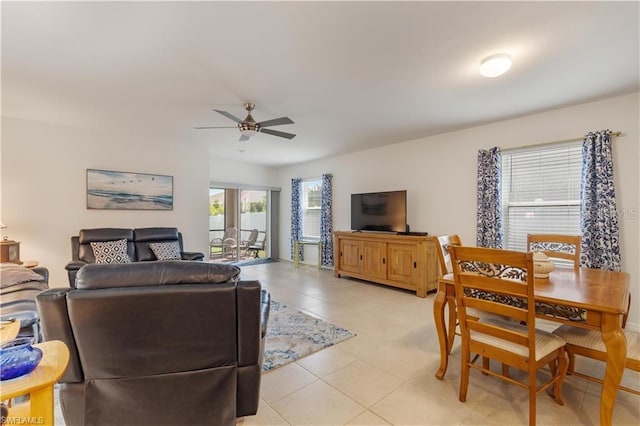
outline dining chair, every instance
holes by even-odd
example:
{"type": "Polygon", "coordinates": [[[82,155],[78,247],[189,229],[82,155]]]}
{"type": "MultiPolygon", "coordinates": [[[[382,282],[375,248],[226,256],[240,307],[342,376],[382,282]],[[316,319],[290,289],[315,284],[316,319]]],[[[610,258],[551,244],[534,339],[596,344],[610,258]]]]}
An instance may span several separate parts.
{"type": "MultiPolygon", "coordinates": [[[[587,380],[603,384],[603,379],[586,373],[575,370],[575,356],[577,355],[605,362],[607,361],[607,350],[602,340],[602,336],[599,331],[581,328],[570,325],[563,325],[557,329],[553,333],[566,340],[566,350],[569,356],[568,374],[577,376],[587,380]]],[[[627,330],[623,330],[627,341],[627,355],[625,363],[625,368],[639,372],[640,370],[640,334],[636,332],[632,332],[627,330]]],[[[639,389],[632,389],[619,384],[619,389],[638,395],[640,395],[639,389]]]]}
{"type": "MultiPolygon", "coordinates": [[[[463,245],[460,238],[456,233],[451,235],[444,235],[436,237],[436,244],[439,246],[437,251],[439,260],[440,270],[440,276],[442,276],[453,272],[451,265],[451,260],[447,248],[450,245],[463,245]]],[[[454,339],[456,334],[457,320],[455,302],[455,298],[447,296],[446,302],[448,309],[448,352],[450,353],[453,346],[454,339]]]]}
{"type": "Polygon", "coordinates": [[[559,405],[563,405],[562,386],[568,366],[564,340],[556,335],[535,328],[535,317],[533,253],[494,249],[458,246],[449,245],[448,249],[453,269],[458,313],[462,336],[461,367],[459,398],[463,403],[466,399],[471,367],[485,373],[529,390],[529,425],[536,425],[536,400],[537,394],[552,386],[555,400],[559,405]],[[474,363],[481,355],[528,372],[528,382],[523,382],[474,363]],[[488,319],[477,318],[466,313],[469,308],[508,318],[510,321],[492,318],[488,319]],[[538,387],[537,374],[546,364],[550,367],[551,377],[538,387]]]}
{"type": "Polygon", "coordinates": [[[581,236],[577,235],[547,234],[527,234],[527,251],[540,251],[551,258],[567,260],[572,262],[574,268],[579,268],[580,264],[580,256],[581,236]]]}
{"type": "MultiPolygon", "coordinates": [[[[445,275],[453,272],[450,255],[447,249],[449,245],[462,246],[461,238],[456,234],[440,236],[436,238],[439,250],[438,251],[441,275],[445,275]]],[[[459,324],[456,312],[456,302],[455,297],[448,296],[446,301],[448,308],[448,354],[452,351],[455,336],[461,334],[458,330],[459,324]]],[[[481,312],[470,310],[472,316],[489,318],[490,317],[500,318],[499,316],[489,315],[481,312]]],[[[509,376],[508,366],[503,363],[503,374],[509,376]]],[[[489,359],[483,356],[483,363],[488,369],[489,363],[489,359]]]]}

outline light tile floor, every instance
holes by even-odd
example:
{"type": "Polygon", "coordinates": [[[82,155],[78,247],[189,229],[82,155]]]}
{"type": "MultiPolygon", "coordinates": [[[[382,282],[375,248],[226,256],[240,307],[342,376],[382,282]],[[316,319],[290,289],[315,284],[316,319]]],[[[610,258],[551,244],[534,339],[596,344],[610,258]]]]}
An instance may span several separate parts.
{"type": "MultiPolygon", "coordinates": [[[[432,313],[433,293],[422,299],[407,291],[356,280],[335,278],[332,271],[308,267],[294,268],[291,262],[283,262],[243,267],[241,275],[242,279],[259,279],[275,300],[358,333],[355,337],[265,374],[262,381],[261,402],[257,415],[238,419],[237,425],[509,425],[528,424],[528,394],[526,390],[472,370],[467,401],[458,402],[459,370],[460,357],[458,339],[454,347],[445,380],[437,380],[434,375],[439,365],[439,351],[432,313]]],[[[545,393],[539,393],[537,403],[537,425],[598,425],[600,386],[575,377],[567,377],[563,390],[565,405],[560,407],[545,393]]],[[[640,425],[640,397],[626,392],[618,392],[613,421],[615,425],[640,425]]],[[[579,357],[579,369],[603,372],[604,364],[579,357]]],[[[640,375],[627,370],[622,380],[630,386],[640,390],[640,375]]]]}

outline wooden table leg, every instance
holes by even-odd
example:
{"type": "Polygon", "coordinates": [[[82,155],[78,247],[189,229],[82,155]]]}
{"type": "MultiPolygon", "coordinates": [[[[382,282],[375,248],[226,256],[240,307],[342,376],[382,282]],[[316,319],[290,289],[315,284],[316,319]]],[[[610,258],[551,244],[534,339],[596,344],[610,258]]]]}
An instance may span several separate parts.
{"type": "Polygon", "coordinates": [[[607,350],[607,359],[605,375],[602,389],[600,411],[600,424],[606,426],[612,425],[612,416],[618,387],[621,381],[626,359],[627,347],[626,338],[621,328],[619,315],[602,313],[602,338],[607,350]]]}
{"type": "Polygon", "coordinates": [[[446,285],[439,283],[438,291],[433,303],[433,308],[434,320],[439,342],[441,359],[440,362],[440,366],[436,374],[436,378],[442,380],[446,372],[448,361],[448,351],[449,347],[448,343],[447,332],[445,328],[444,314],[444,310],[446,299],[446,285]]]}
{"type": "Polygon", "coordinates": [[[30,394],[31,414],[31,419],[35,419],[40,424],[47,426],[54,426],[54,399],[53,384],[34,391],[30,394]]]}

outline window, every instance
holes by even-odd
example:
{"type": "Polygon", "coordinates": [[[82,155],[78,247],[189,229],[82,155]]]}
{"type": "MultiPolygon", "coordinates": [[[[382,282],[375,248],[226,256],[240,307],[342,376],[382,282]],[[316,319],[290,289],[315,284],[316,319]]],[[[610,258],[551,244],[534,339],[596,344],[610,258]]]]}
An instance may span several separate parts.
{"type": "Polygon", "coordinates": [[[502,184],[503,226],[506,249],[526,251],[526,237],[528,233],[551,233],[580,235],[580,213],[581,143],[577,141],[572,143],[507,151],[502,152],[502,184]]]}
{"type": "Polygon", "coordinates": [[[321,178],[313,178],[315,179],[304,180],[302,183],[302,209],[303,219],[302,234],[304,239],[320,239],[320,233],[321,204],[322,190],[322,182],[321,178]]]}

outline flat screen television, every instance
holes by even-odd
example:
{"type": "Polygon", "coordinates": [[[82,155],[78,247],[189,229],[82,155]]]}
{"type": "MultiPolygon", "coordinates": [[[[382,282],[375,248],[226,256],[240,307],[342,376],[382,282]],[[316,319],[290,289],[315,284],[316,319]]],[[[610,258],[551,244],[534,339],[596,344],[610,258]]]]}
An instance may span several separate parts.
{"type": "Polygon", "coordinates": [[[394,191],[354,194],[351,194],[351,229],[357,231],[405,232],[407,223],[406,194],[406,190],[394,191]]]}

